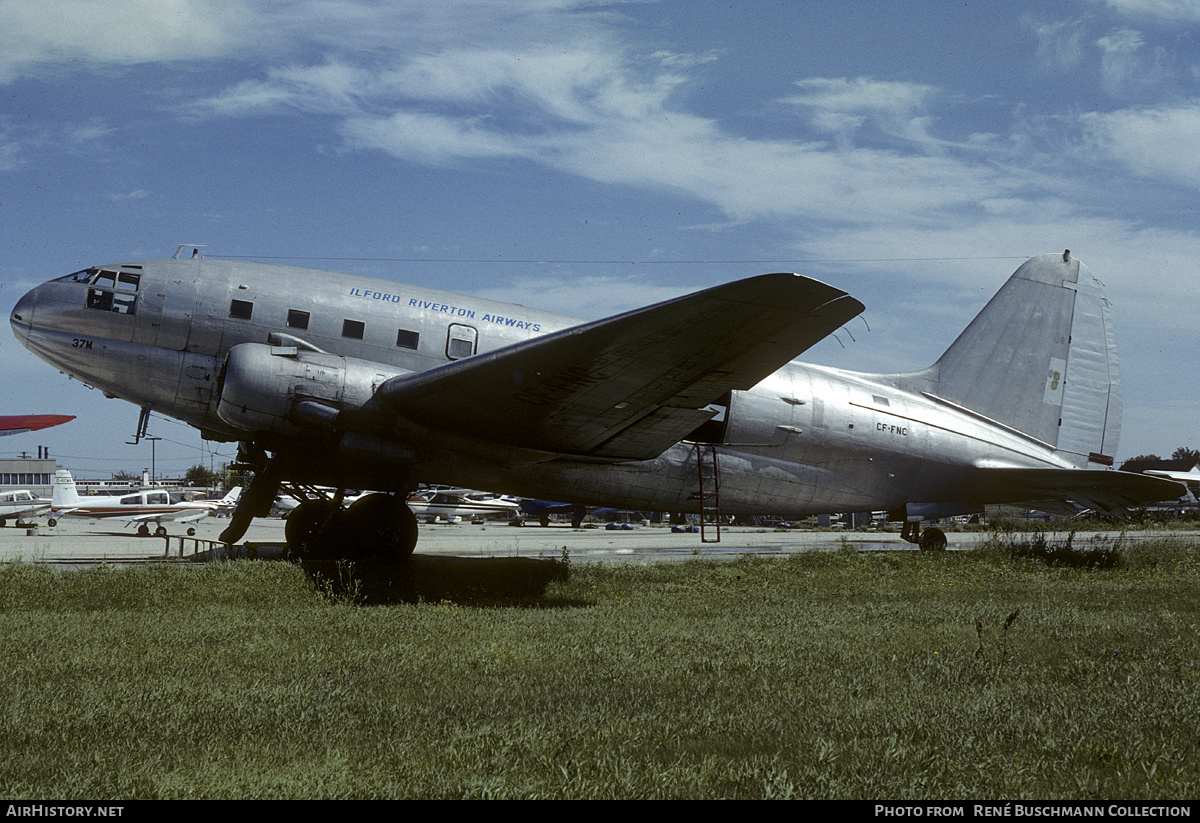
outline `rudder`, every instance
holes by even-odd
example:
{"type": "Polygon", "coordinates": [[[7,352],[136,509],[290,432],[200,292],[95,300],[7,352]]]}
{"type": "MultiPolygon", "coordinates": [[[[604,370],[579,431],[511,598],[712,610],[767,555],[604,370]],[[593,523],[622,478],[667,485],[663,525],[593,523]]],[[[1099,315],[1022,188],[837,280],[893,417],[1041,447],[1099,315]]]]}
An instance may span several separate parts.
{"type": "Polygon", "coordinates": [[[1120,378],[1110,311],[1100,283],[1083,264],[1066,252],[1033,257],[1021,266],[935,364],[920,375],[932,384],[931,393],[1051,445],[1061,456],[1082,468],[1090,463],[1111,463],[1119,440],[1121,409],[1120,378]]]}
{"type": "Polygon", "coordinates": [[[68,470],[60,469],[55,472],[52,489],[52,509],[56,510],[71,507],[78,506],[80,501],[76,486],[72,476],[68,470]]]}

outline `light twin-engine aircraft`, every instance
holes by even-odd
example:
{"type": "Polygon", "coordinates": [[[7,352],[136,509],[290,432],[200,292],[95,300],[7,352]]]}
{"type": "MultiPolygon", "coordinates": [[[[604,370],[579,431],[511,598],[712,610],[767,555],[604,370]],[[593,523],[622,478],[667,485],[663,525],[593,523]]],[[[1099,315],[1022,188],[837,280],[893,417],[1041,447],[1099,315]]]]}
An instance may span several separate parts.
{"type": "MultiPolygon", "coordinates": [[[[422,483],[449,484],[526,497],[646,511],[789,515],[886,510],[914,542],[925,519],[979,511],[988,503],[1106,512],[1181,495],[1172,481],[1111,470],[1120,424],[1120,385],[1108,304],[1090,271],[1068,253],[1037,256],[1023,264],[934,366],[907,374],[856,373],[790,361],[863,310],[861,303],[833,286],[796,274],[770,274],[739,280],[602,320],[583,323],[546,312],[421,287],[291,267],[178,256],[173,259],[98,266],[46,282],[21,298],[10,318],[23,345],[61,371],[142,408],[141,429],[151,411],[197,426],[208,439],[240,442],[239,457],[257,468],[221,539],[238,541],[254,517],[266,515],[281,483],[380,489],[344,510],[332,500],[306,500],[292,516],[291,548],[304,557],[404,557],[416,546],[417,522],[404,499],[422,483]]],[[[944,534],[926,528],[926,540],[944,545],[944,534]]]]}
{"type": "Polygon", "coordinates": [[[29,489],[14,490],[0,491],[0,527],[5,527],[9,518],[15,517],[18,525],[26,525],[25,517],[35,517],[51,510],[51,501],[34,495],[29,489]]]}
{"type": "MultiPolygon", "coordinates": [[[[59,469],[55,474],[52,490],[52,515],[47,524],[54,527],[59,519],[66,516],[94,519],[115,519],[138,525],[138,535],[150,535],[149,523],[157,524],[156,535],[167,535],[163,522],[191,523],[210,515],[223,506],[233,504],[232,492],[220,501],[183,501],[163,489],[144,489],[123,494],[80,496],[70,471],[59,469]]],[[[189,527],[188,534],[195,534],[194,529],[189,527]]]]}

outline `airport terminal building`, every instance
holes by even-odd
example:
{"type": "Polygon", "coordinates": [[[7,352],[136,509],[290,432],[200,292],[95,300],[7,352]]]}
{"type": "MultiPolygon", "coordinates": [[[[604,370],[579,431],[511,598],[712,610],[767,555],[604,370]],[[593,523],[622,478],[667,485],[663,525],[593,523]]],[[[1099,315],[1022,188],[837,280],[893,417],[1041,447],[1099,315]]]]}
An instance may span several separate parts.
{"type": "Polygon", "coordinates": [[[28,490],[37,496],[47,498],[51,497],[54,474],[57,469],[61,468],[54,459],[11,458],[0,459],[0,491],[19,490],[28,490]]]}

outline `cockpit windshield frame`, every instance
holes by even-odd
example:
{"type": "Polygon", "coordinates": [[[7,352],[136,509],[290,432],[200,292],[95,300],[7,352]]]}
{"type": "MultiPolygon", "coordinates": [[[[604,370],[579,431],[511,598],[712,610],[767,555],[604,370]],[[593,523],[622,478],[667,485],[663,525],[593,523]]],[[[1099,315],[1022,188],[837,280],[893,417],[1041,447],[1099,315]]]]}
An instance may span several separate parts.
{"type": "Polygon", "coordinates": [[[131,316],[136,313],[136,302],[141,280],[141,266],[130,266],[117,268],[93,268],[77,272],[58,279],[57,282],[76,282],[91,285],[87,292],[85,306],[90,309],[131,316]]]}

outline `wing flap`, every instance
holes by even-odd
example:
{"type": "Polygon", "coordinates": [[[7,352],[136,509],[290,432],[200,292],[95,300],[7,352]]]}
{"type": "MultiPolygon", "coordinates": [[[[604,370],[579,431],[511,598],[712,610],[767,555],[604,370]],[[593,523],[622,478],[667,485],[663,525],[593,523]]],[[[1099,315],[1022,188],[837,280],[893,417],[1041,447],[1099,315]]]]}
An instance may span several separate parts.
{"type": "Polygon", "coordinates": [[[390,379],[379,387],[374,402],[398,415],[423,424],[501,443],[559,453],[618,459],[647,459],[655,457],[713,415],[702,408],[732,389],[748,389],[864,310],[861,303],[835,287],[795,274],[772,274],[741,280],[603,320],[588,323],[429,370],[390,379]]]}

